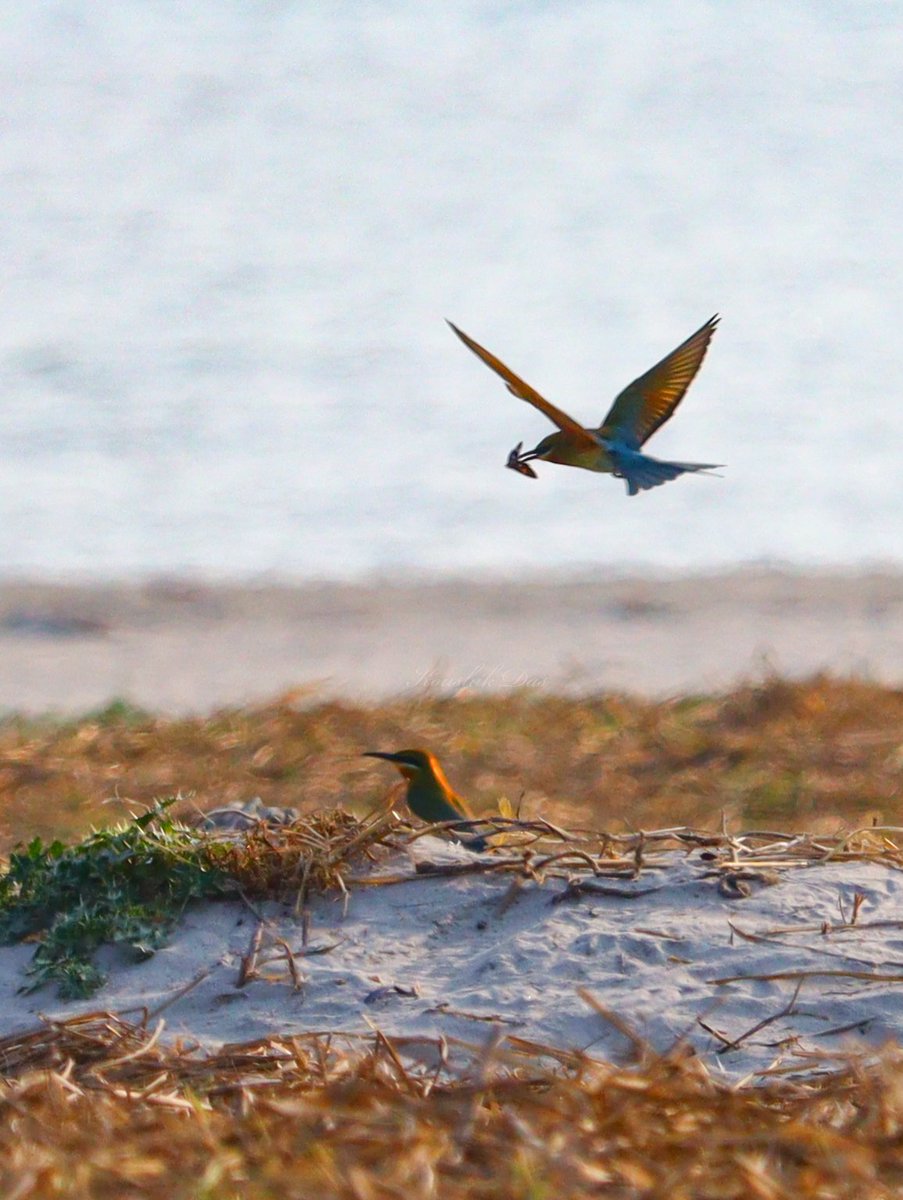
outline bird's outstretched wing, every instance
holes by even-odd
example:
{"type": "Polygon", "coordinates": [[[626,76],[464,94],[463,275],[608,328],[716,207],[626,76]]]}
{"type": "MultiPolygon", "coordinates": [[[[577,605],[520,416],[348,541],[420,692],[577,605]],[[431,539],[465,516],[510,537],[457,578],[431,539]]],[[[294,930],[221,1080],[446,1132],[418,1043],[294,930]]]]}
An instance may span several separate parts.
{"type": "Polygon", "coordinates": [[[592,435],[567,414],[552,404],[510,370],[506,365],[448,320],[452,330],[469,349],[504,380],[508,389],[512,394],[534,406],[556,425],[559,429],[573,437],[580,447],[595,448],[599,445],[592,435]]]}
{"type": "Polygon", "coordinates": [[[637,449],[673,414],[699,369],[719,319],[717,313],[684,342],[647,372],[632,382],[617,396],[601,428],[602,435],[617,440],[637,449]]]}

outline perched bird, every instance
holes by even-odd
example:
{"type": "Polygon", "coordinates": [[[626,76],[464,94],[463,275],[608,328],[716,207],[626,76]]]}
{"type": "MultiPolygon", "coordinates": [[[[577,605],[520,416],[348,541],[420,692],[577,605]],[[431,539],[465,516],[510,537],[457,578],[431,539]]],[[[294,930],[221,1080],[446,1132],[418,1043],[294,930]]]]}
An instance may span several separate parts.
{"type": "MultiPolygon", "coordinates": [[[[452,789],[436,757],[428,751],[417,749],[409,749],[391,753],[373,751],[365,752],[364,756],[382,759],[394,764],[407,782],[407,804],[414,814],[427,823],[459,820],[466,821],[472,820],[473,816],[466,801],[452,789]]],[[[460,839],[467,848],[477,851],[483,850],[487,844],[482,837],[460,839]]]]}
{"type": "Polygon", "coordinates": [[[537,478],[529,462],[543,460],[614,475],[625,480],[629,495],[658,486],[687,472],[711,471],[722,464],[660,461],[639,451],[648,438],[671,417],[698,371],[720,317],[714,316],[689,338],[620,393],[599,428],[585,428],[539,394],[498,359],[452,323],[447,322],[461,341],[506,382],[509,392],[538,408],[560,430],[542,439],[532,451],[522,453],[522,442],[510,452],[506,465],[524,475],[537,478]]]}

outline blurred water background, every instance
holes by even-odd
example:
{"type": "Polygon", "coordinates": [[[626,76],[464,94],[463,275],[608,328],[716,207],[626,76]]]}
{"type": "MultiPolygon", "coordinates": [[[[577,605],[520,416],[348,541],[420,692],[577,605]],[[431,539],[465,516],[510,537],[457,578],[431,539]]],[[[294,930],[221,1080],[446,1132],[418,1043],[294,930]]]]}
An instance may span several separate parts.
{"type": "Polygon", "coordinates": [[[408,569],[512,574],[535,568],[710,568],[767,558],[798,564],[900,563],[903,440],[900,211],[903,5],[894,1],[620,0],[459,3],[127,2],[108,7],[80,0],[26,4],[0,2],[2,317],[0,324],[0,575],[339,577],[408,569]],[[502,468],[514,442],[532,443],[552,428],[463,349],[442,322],[449,316],[577,418],[598,423],[616,392],[718,310],[724,317],[707,361],[677,416],[647,447],[655,455],[726,463],[723,479],[688,478],[628,501],[622,482],[547,465],[534,483],[502,468]]]}

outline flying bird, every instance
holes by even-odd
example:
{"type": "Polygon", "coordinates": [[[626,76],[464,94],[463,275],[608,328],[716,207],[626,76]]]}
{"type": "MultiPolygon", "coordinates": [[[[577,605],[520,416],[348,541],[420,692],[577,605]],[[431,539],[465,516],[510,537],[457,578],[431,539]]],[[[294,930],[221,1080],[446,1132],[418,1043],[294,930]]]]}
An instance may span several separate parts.
{"type": "MultiPolygon", "coordinates": [[[[452,821],[472,822],[473,816],[467,802],[452,789],[436,757],[431,752],[420,749],[409,749],[391,753],[374,751],[364,752],[364,756],[377,758],[393,763],[407,782],[407,804],[414,814],[422,820],[429,823],[452,821]]],[[[476,851],[484,850],[487,844],[482,837],[460,838],[466,848],[476,851]]]]}
{"type": "Polygon", "coordinates": [[[664,461],[642,454],[641,447],[672,415],[697,374],[720,317],[715,315],[690,337],[648,371],[633,381],[617,397],[599,428],[585,428],[537,392],[488,351],[449,321],[450,327],[463,343],[504,380],[510,393],[532,404],[558,427],[558,431],[543,438],[533,450],[524,453],[522,441],[510,452],[505,466],[534,479],[538,476],[529,464],[537,459],[614,475],[625,480],[629,496],[658,486],[688,472],[712,471],[722,464],[664,461]]]}

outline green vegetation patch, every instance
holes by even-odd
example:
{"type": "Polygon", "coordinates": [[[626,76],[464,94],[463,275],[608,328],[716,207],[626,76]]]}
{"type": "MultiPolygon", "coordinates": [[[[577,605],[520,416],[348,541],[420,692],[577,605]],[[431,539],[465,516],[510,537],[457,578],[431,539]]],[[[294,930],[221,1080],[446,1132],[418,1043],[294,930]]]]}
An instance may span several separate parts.
{"type": "Polygon", "coordinates": [[[96,950],[105,943],[127,946],[139,960],[153,954],[166,940],[186,905],[192,900],[223,896],[235,887],[215,861],[216,845],[177,821],[166,811],[174,801],[156,801],[147,812],[112,828],[94,831],[78,844],[66,846],[58,840],[46,845],[38,838],[12,852],[7,870],[0,876],[0,940],[8,944],[28,938],[39,939],[30,970],[33,990],[49,982],[57,983],[63,999],[86,998],[106,980],[95,961],[96,950]]]}

